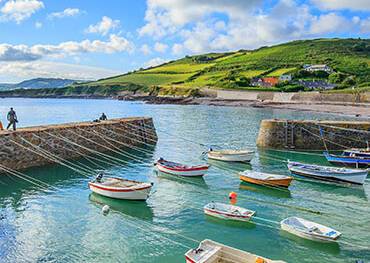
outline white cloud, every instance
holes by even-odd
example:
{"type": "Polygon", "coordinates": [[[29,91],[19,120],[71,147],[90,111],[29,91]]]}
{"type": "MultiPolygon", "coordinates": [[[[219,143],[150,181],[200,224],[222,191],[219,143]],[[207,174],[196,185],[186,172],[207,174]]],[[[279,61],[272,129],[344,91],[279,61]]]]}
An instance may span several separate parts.
{"type": "Polygon", "coordinates": [[[32,62],[0,62],[0,82],[18,82],[26,79],[37,78],[35,77],[65,78],[81,80],[93,80],[103,78],[120,74],[118,71],[94,67],[64,63],[60,63],[48,61],[36,61],[32,62]]]}
{"type": "Polygon", "coordinates": [[[317,35],[321,34],[332,33],[341,31],[346,30],[351,26],[351,22],[346,20],[345,18],[334,13],[330,13],[328,14],[322,15],[312,21],[310,31],[313,34],[317,35]]]}
{"type": "Polygon", "coordinates": [[[172,46],[172,53],[175,55],[179,55],[183,53],[184,48],[182,44],[176,43],[172,46]]]}
{"type": "Polygon", "coordinates": [[[157,66],[162,64],[168,61],[162,58],[157,57],[155,58],[154,58],[144,63],[144,66],[145,68],[157,66]]]}
{"type": "Polygon", "coordinates": [[[35,28],[39,29],[44,25],[40,22],[39,21],[35,22],[35,28]]]}
{"type": "Polygon", "coordinates": [[[71,17],[76,16],[82,13],[80,9],[76,8],[66,8],[66,9],[60,12],[55,12],[48,15],[48,18],[52,19],[54,18],[58,18],[71,17]]]}
{"type": "Polygon", "coordinates": [[[252,10],[263,2],[262,0],[251,0],[247,1],[243,0],[233,0],[235,1],[225,0],[202,1],[194,0],[178,0],[174,1],[168,0],[147,0],[147,9],[145,15],[146,24],[138,30],[140,35],[150,35],[158,38],[164,36],[169,33],[172,33],[185,24],[192,21],[199,21],[208,14],[216,12],[223,13],[242,19],[247,12],[252,10]]]}
{"type": "Polygon", "coordinates": [[[362,33],[369,34],[370,32],[370,18],[366,18],[368,19],[361,21],[360,26],[360,30],[362,33]]]}
{"type": "Polygon", "coordinates": [[[159,43],[161,42],[156,42],[154,46],[154,50],[158,52],[163,53],[167,50],[168,46],[167,44],[159,43]]]}
{"type": "Polygon", "coordinates": [[[280,43],[292,40],[326,36],[333,33],[342,34],[359,32],[361,24],[363,32],[368,26],[358,17],[349,18],[339,13],[329,13],[319,14],[313,13],[312,7],[300,1],[290,0],[283,0],[273,1],[272,7],[266,8],[263,0],[246,1],[238,0],[234,1],[218,0],[208,1],[186,0],[173,1],[165,0],[147,0],[148,6],[146,13],[146,24],[139,30],[139,34],[151,36],[158,41],[160,37],[169,36],[179,38],[172,47],[172,53],[176,55],[187,53],[201,53],[205,52],[234,50],[242,48],[255,48],[260,46],[280,43]],[[217,14],[226,15],[226,18],[221,20],[217,14]]]}
{"type": "Polygon", "coordinates": [[[18,24],[22,22],[24,20],[29,18],[29,17],[40,9],[44,7],[44,5],[42,1],[36,0],[8,0],[0,10],[1,16],[0,15],[0,20],[5,21],[14,21],[18,24]]]}
{"type": "Polygon", "coordinates": [[[151,49],[150,48],[147,44],[143,44],[140,49],[141,52],[145,55],[147,55],[151,53],[151,49]]]}
{"type": "Polygon", "coordinates": [[[325,10],[338,10],[345,9],[356,10],[361,11],[370,10],[370,1],[368,0],[311,0],[312,3],[318,7],[325,10]]]}
{"type": "Polygon", "coordinates": [[[31,46],[23,45],[0,44],[0,61],[28,61],[37,60],[46,57],[60,58],[69,55],[74,55],[82,53],[105,53],[107,54],[126,51],[129,52],[133,51],[134,46],[130,41],[120,36],[111,34],[108,41],[94,40],[84,40],[80,42],[73,41],[63,42],[57,45],[47,45],[39,44],[31,46]]]}
{"type": "Polygon", "coordinates": [[[114,20],[109,17],[105,16],[103,16],[101,21],[94,25],[90,25],[85,31],[87,32],[85,33],[97,33],[103,35],[103,36],[107,34],[112,30],[120,26],[120,21],[118,20],[114,20]]]}

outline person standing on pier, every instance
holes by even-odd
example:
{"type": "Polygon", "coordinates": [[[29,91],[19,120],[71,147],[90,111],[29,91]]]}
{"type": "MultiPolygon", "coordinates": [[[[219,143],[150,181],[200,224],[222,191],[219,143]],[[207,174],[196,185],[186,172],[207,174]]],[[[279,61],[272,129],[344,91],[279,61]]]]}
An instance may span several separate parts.
{"type": "Polygon", "coordinates": [[[8,130],[11,127],[9,126],[13,126],[13,129],[15,132],[16,128],[16,123],[18,122],[16,113],[13,108],[10,108],[10,110],[7,115],[7,119],[9,123],[7,127],[8,130]]]}

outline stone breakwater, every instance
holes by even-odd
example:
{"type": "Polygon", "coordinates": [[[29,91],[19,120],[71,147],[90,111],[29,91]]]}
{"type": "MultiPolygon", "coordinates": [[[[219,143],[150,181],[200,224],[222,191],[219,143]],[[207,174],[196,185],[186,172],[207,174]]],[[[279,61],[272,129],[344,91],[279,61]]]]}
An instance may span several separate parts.
{"type": "Polygon", "coordinates": [[[257,146],[262,148],[283,149],[317,150],[324,150],[325,148],[323,138],[329,150],[338,150],[346,148],[366,148],[368,140],[370,144],[370,121],[315,121],[307,120],[303,121],[295,120],[283,120],[275,119],[273,120],[262,120],[257,140],[257,146]]]}
{"type": "Polygon", "coordinates": [[[157,140],[157,136],[153,122],[151,118],[140,117],[136,118],[127,118],[115,119],[99,122],[88,122],[70,123],[58,125],[38,126],[18,129],[17,131],[0,131],[0,165],[16,170],[25,169],[31,167],[40,166],[57,162],[55,158],[61,158],[58,160],[74,159],[93,154],[93,151],[102,152],[106,152],[117,147],[121,148],[146,144],[155,144],[157,140]],[[45,156],[48,152],[48,157],[45,156]]]}

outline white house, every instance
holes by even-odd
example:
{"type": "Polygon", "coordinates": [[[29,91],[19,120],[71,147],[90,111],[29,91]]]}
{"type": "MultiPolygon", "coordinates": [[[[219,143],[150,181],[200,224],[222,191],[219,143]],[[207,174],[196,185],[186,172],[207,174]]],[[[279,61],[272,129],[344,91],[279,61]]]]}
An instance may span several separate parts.
{"type": "Polygon", "coordinates": [[[333,70],[330,67],[325,64],[318,64],[314,65],[305,65],[303,66],[304,70],[311,72],[320,71],[330,72],[333,70]]]}
{"type": "Polygon", "coordinates": [[[286,81],[291,81],[292,79],[292,75],[290,74],[284,74],[279,77],[279,81],[283,82],[286,81]]]}

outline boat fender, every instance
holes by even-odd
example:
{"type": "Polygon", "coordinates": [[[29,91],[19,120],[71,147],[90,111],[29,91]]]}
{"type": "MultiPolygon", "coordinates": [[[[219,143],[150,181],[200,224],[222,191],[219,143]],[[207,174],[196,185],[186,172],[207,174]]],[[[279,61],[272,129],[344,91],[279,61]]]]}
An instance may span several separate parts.
{"type": "Polygon", "coordinates": [[[152,182],[150,182],[151,186],[153,186],[155,184],[152,182]]]}
{"type": "Polygon", "coordinates": [[[111,208],[107,205],[104,205],[102,208],[102,212],[105,216],[106,215],[109,213],[110,209],[111,208]]]}

